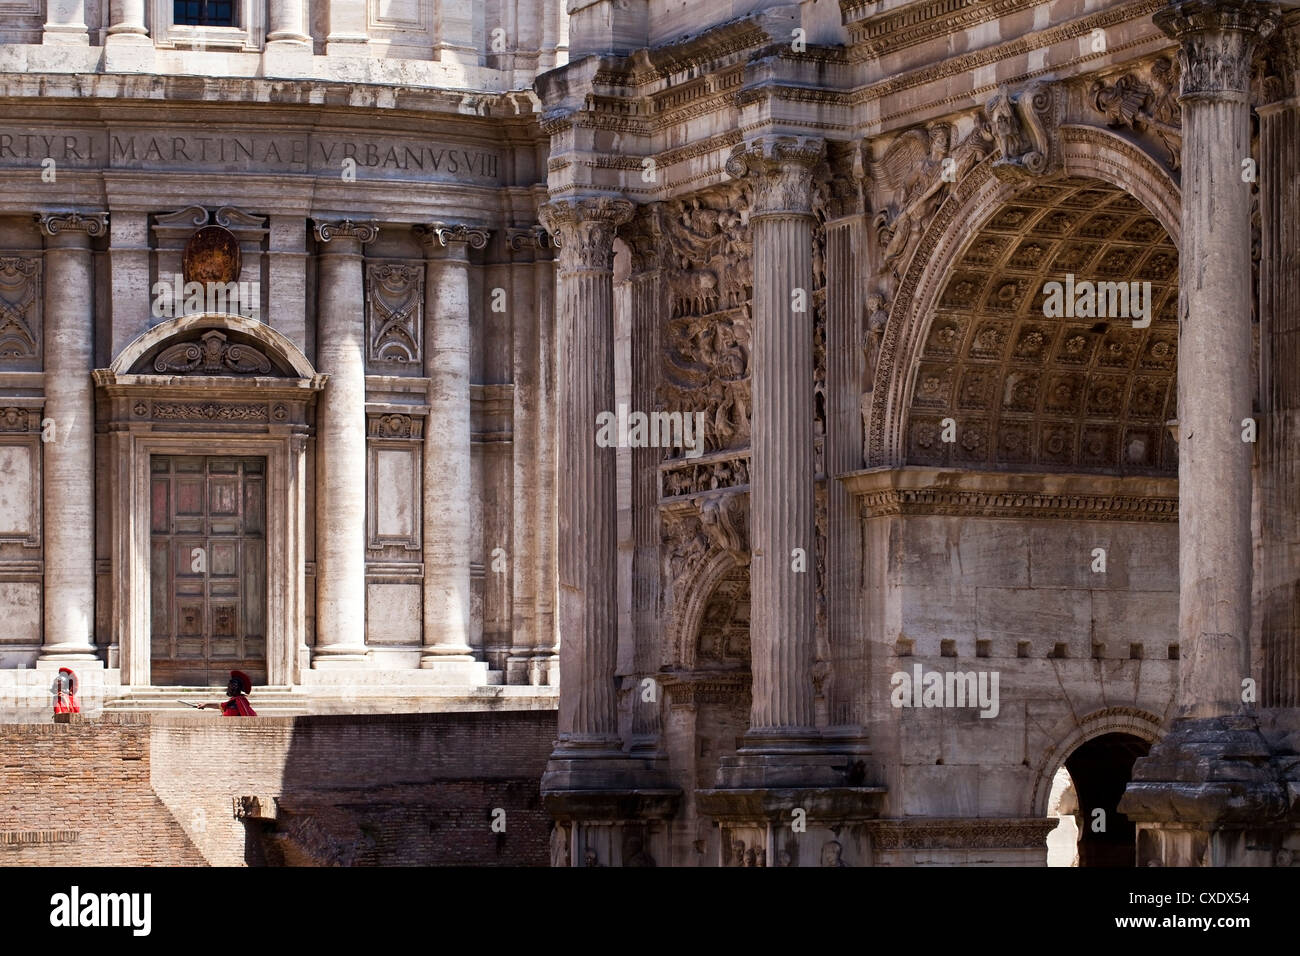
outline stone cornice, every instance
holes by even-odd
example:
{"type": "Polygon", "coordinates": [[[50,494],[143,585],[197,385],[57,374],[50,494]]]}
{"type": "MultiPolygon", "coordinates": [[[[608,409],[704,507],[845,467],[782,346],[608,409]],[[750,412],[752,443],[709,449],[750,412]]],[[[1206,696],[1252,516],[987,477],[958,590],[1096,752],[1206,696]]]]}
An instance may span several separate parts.
{"type": "Polygon", "coordinates": [[[900,469],[870,469],[839,477],[846,489],[858,499],[862,516],[868,518],[892,515],[918,516],[935,515],[971,517],[1162,522],[1177,522],[1178,503],[1176,478],[1120,477],[1101,475],[970,472],[911,467],[900,469]]]}

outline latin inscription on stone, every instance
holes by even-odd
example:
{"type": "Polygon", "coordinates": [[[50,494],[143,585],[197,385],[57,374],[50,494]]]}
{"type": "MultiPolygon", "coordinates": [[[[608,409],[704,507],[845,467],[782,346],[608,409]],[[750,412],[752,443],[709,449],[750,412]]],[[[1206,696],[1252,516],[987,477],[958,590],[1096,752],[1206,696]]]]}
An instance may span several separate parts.
{"type": "Polygon", "coordinates": [[[205,168],[213,170],[335,174],[343,169],[345,159],[355,160],[358,176],[369,174],[378,178],[416,178],[427,180],[498,182],[501,158],[496,151],[396,137],[248,133],[127,131],[79,131],[0,128],[0,167],[38,166],[46,158],[77,168],[205,168]]]}

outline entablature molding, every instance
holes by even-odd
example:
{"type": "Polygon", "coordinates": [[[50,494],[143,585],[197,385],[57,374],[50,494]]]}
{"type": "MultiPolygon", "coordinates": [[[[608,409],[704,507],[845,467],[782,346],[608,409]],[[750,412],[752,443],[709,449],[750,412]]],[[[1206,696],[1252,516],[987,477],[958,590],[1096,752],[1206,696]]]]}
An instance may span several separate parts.
{"type": "Polygon", "coordinates": [[[1178,481],[1174,478],[1072,474],[979,472],[917,467],[860,470],[838,477],[846,489],[858,499],[862,518],[894,516],[949,516],[997,518],[1124,521],[1165,523],[1178,521],[1178,481]]]}

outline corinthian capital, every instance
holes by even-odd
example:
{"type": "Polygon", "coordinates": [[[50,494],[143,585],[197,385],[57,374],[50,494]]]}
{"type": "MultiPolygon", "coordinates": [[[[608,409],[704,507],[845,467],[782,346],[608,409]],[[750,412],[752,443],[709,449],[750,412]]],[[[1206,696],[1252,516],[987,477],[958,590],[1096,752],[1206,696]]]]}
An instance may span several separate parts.
{"type": "Polygon", "coordinates": [[[34,218],[42,234],[47,237],[68,233],[83,233],[86,237],[94,238],[104,235],[108,227],[108,213],[83,214],[72,212],[65,213],[35,214],[34,218]]]}
{"type": "Polygon", "coordinates": [[[594,271],[613,271],[613,243],[618,227],[631,219],[635,208],[629,200],[606,197],[555,200],[542,206],[538,217],[551,235],[557,249],[561,272],[594,271]]]}
{"type": "Polygon", "coordinates": [[[735,178],[748,177],[752,183],[753,201],[750,218],[774,215],[811,215],[813,208],[813,173],[825,158],[826,142],[819,138],[787,136],[770,136],[737,145],[726,162],[726,173],[735,178]]]}
{"type": "Polygon", "coordinates": [[[1276,4],[1251,0],[1178,0],[1153,15],[1153,20],[1162,31],[1180,42],[1181,95],[1224,93],[1248,93],[1250,86],[1251,61],[1256,44],[1273,32],[1279,21],[1279,9],[1276,4]]]}
{"type": "Polygon", "coordinates": [[[329,242],[336,238],[343,238],[354,239],[363,244],[373,241],[377,236],[379,227],[370,223],[358,223],[347,219],[337,222],[314,221],[314,230],[316,239],[321,242],[329,242]]]}

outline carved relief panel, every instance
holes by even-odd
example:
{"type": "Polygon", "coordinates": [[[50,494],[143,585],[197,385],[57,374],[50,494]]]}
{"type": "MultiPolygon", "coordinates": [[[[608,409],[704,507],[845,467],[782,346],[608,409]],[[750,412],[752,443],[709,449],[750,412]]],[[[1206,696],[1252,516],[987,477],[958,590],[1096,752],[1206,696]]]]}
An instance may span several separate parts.
{"type": "Polygon", "coordinates": [[[0,367],[13,370],[40,370],[42,361],[41,270],[42,263],[38,259],[14,256],[0,256],[0,367]]]}
{"type": "Polygon", "coordinates": [[[374,371],[396,374],[421,374],[423,360],[422,341],[424,297],[424,270],[422,266],[395,262],[379,262],[366,265],[366,356],[368,366],[374,371]]]}

